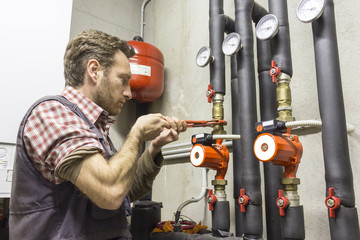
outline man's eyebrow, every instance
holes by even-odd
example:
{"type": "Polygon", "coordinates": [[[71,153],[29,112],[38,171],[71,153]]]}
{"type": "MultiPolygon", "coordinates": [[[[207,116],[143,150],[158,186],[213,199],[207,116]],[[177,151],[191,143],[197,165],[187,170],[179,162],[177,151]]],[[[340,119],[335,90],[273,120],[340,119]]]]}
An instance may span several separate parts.
{"type": "Polygon", "coordinates": [[[131,74],[122,73],[118,75],[118,77],[126,79],[126,80],[130,80],[131,78],[131,74]]]}

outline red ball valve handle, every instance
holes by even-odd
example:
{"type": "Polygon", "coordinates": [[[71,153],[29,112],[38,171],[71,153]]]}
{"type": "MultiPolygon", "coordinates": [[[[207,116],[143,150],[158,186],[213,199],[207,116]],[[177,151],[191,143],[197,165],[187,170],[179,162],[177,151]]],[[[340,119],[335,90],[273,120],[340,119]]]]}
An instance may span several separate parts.
{"type": "Polygon", "coordinates": [[[241,212],[245,213],[246,211],[246,206],[247,206],[249,202],[249,198],[246,194],[245,196],[245,189],[240,189],[240,195],[238,199],[238,204],[239,202],[241,212]]]}
{"type": "Polygon", "coordinates": [[[269,72],[270,76],[272,77],[272,81],[275,83],[277,83],[277,78],[281,71],[281,69],[276,66],[276,63],[273,59],[271,63],[271,68],[269,72]]]}
{"type": "Polygon", "coordinates": [[[212,211],[213,211],[214,206],[215,202],[216,204],[217,198],[214,194],[213,196],[213,191],[214,190],[210,189],[208,194],[208,198],[209,210],[212,211]]]}
{"type": "Polygon", "coordinates": [[[341,200],[337,197],[335,196],[334,192],[334,188],[329,188],[329,196],[326,198],[325,203],[326,207],[330,210],[329,211],[330,218],[335,218],[335,210],[339,208],[340,206],[341,200]]]}
{"type": "Polygon", "coordinates": [[[278,206],[279,210],[280,216],[285,216],[285,210],[289,205],[290,203],[288,198],[283,195],[283,189],[280,189],[278,192],[279,196],[276,200],[276,205],[278,206]]]}

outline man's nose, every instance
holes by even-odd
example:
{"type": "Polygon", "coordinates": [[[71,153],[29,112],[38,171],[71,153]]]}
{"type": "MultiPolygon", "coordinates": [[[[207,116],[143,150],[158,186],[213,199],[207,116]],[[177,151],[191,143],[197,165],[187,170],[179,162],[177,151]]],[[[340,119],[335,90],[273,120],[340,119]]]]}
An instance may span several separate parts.
{"type": "Polygon", "coordinates": [[[123,93],[124,95],[127,99],[128,100],[132,99],[132,95],[130,85],[127,85],[127,86],[124,91],[123,93]]]}

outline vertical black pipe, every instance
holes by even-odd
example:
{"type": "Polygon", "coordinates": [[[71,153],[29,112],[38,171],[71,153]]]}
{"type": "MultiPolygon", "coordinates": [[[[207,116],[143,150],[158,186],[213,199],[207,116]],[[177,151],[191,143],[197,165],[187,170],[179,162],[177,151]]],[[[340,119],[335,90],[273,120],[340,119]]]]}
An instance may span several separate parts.
{"type": "MultiPolygon", "coordinates": [[[[265,41],[257,40],[258,77],[259,81],[260,108],[261,120],[264,121],[274,119],[276,119],[277,115],[276,88],[276,84],[273,83],[269,71],[271,67],[271,54],[270,41],[265,41]]],[[[263,163],[265,191],[265,206],[266,218],[267,240],[274,240],[281,239],[281,228],[279,212],[278,208],[275,203],[278,196],[278,190],[283,188],[281,182],[283,170],[281,166],[277,166],[270,163],[263,163]]],[[[267,11],[255,3],[253,14],[253,21],[257,24],[261,17],[267,14],[267,11]]]]}
{"type": "MultiPolygon", "coordinates": [[[[269,0],[269,12],[273,14],[278,18],[279,22],[279,30],[276,36],[270,41],[271,45],[272,60],[276,61],[277,65],[281,70],[282,72],[292,76],[293,72],[292,67],[290,40],[288,17],[287,0],[269,0]]],[[[285,216],[281,217],[281,234],[282,238],[287,239],[305,239],[305,234],[303,206],[290,206],[288,209],[289,214],[286,213],[285,216]]],[[[274,198],[275,193],[273,188],[272,196],[268,197],[274,198]]],[[[279,169],[273,169],[277,174],[279,173],[279,169]]],[[[275,178],[273,181],[278,181],[275,178]]],[[[273,184],[278,184],[277,182],[273,184]]]]}
{"type": "Polygon", "coordinates": [[[234,182],[234,197],[236,200],[239,196],[241,187],[245,189],[245,193],[250,199],[249,204],[246,208],[246,213],[239,213],[239,208],[236,208],[236,214],[240,214],[241,222],[243,225],[240,230],[236,228],[236,235],[239,236],[243,235],[244,239],[252,238],[253,239],[261,238],[263,230],[262,221],[262,208],[261,185],[261,180],[259,166],[259,162],[256,158],[253,152],[253,145],[256,136],[254,128],[254,125],[257,120],[255,74],[253,44],[252,13],[254,2],[253,0],[235,0],[235,31],[241,35],[243,48],[237,55],[237,64],[239,91],[240,129],[240,163],[234,162],[234,168],[238,170],[241,164],[240,172],[234,172],[234,175],[241,174],[241,182],[234,182]]]}
{"type": "MultiPolygon", "coordinates": [[[[240,148],[241,148],[240,140],[233,140],[233,170],[234,192],[235,219],[236,229],[236,235],[238,236],[243,233],[241,220],[240,213],[240,207],[238,204],[239,189],[241,185],[241,175],[240,173],[242,168],[240,159],[241,157],[241,152],[240,148]]],[[[231,90],[232,112],[232,134],[240,134],[240,124],[239,91],[239,81],[237,75],[237,61],[236,56],[231,56],[231,90]]]]}
{"type": "Polygon", "coordinates": [[[333,187],[335,191],[335,196],[341,199],[341,206],[336,212],[336,218],[329,218],[330,230],[332,239],[360,239],[359,226],[359,222],[355,205],[355,197],[353,185],[353,178],[350,160],[346,128],[346,121],[342,89],[340,67],[338,50],[336,32],[336,27],[334,9],[334,1],[328,0],[322,17],[312,23],[314,45],[316,66],[316,71],[318,94],[320,115],[322,120],[322,140],[325,169],[326,195],[329,188],[333,187]]]}
{"type": "Polygon", "coordinates": [[[215,230],[219,230],[227,232],[229,232],[230,228],[230,212],[229,201],[219,201],[214,204],[214,208],[212,212],[212,229],[215,230]]]}
{"type": "Polygon", "coordinates": [[[213,90],[217,93],[221,93],[226,94],[225,87],[225,59],[224,55],[222,51],[222,45],[224,38],[225,26],[225,22],[223,6],[223,0],[210,0],[209,13],[210,21],[209,19],[210,41],[210,47],[212,50],[212,54],[215,59],[210,65],[210,82],[212,85],[213,90]]]}
{"type": "Polygon", "coordinates": [[[271,41],[272,56],[272,60],[276,61],[278,67],[285,73],[292,76],[293,72],[291,54],[290,41],[289,26],[288,17],[287,0],[268,0],[269,6],[269,12],[273,14],[278,18],[279,22],[279,32],[271,41]]]}

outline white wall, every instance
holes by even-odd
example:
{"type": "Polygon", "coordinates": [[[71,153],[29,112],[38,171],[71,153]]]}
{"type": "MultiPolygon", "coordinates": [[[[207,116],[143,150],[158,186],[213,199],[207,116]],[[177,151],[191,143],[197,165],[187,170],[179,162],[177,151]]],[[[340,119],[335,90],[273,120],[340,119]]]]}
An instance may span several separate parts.
{"type": "Polygon", "coordinates": [[[64,85],[63,70],[63,57],[66,46],[69,39],[70,27],[72,0],[58,0],[54,1],[40,0],[29,1],[25,0],[14,0],[12,1],[1,1],[0,10],[0,51],[1,55],[0,62],[0,66],[2,67],[0,81],[1,85],[0,102],[0,111],[1,115],[0,126],[0,197],[9,197],[10,193],[12,174],[13,161],[15,154],[15,144],[19,125],[24,115],[33,102],[46,95],[52,95],[61,93],[64,85]]]}
{"type": "MultiPolygon", "coordinates": [[[[208,104],[205,95],[209,81],[209,69],[196,67],[195,60],[196,52],[204,45],[209,45],[208,28],[208,0],[187,1],[169,0],[151,0],[146,9],[145,41],[155,45],[163,52],[165,59],[165,88],[163,96],[151,104],[151,111],[176,116],[182,119],[211,119],[211,104],[208,104]]],[[[360,142],[360,112],[360,103],[356,100],[360,87],[360,82],[356,79],[360,74],[359,61],[357,56],[360,51],[360,30],[357,26],[357,15],[360,10],[360,3],[354,0],[350,1],[338,0],[335,7],[337,20],[337,31],[342,75],[342,79],[347,121],[356,126],[356,131],[348,136],[356,195],[356,199],[360,199],[360,154],[358,150],[360,142]]],[[[300,137],[304,152],[298,172],[298,176],[301,180],[299,192],[305,211],[306,239],[330,239],[326,208],[324,204],[326,189],[322,154],[321,133],[300,137]]],[[[311,30],[311,25],[299,22],[294,14],[298,1],[288,1],[293,66],[294,72],[291,85],[293,101],[293,114],[297,120],[319,118],[317,99],[314,58],[311,30]]],[[[133,1],[98,1],[74,0],[71,33],[72,37],[83,29],[94,28],[106,31],[125,39],[131,39],[134,35],[139,34],[141,0],[133,1]]],[[[195,168],[189,163],[167,162],[156,179],[153,191],[153,200],[163,202],[162,219],[167,220],[173,219],[173,214],[181,203],[199,193],[201,184],[201,169],[195,168]]],[[[196,221],[201,221],[210,226],[212,221],[204,198],[200,203],[188,205],[181,213],[196,221]]],[[[129,103],[120,118],[120,122],[111,133],[116,145],[120,147],[127,130],[119,126],[125,122],[134,120],[134,105],[129,103]]],[[[227,57],[227,94],[225,98],[225,118],[229,123],[225,130],[231,134],[231,114],[229,60],[227,57]]],[[[228,174],[226,176],[228,183],[227,189],[228,199],[233,210],[233,180],[232,159],[230,159],[228,174]]],[[[200,129],[189,129],[189,131],[181,135],[179,142],[189,142],[192,134],[212,130],[200,129]]],[[[234,1],[224,1],[225,14],[234,18],[234,1]]],[[[267,1],[259,0],[258,3],[267,8],[267,1]]],[[[233,211],[231,231],[235,232],[233,211]]],[[[215,173],[210,172],[209,183],[215,173]]]]}

